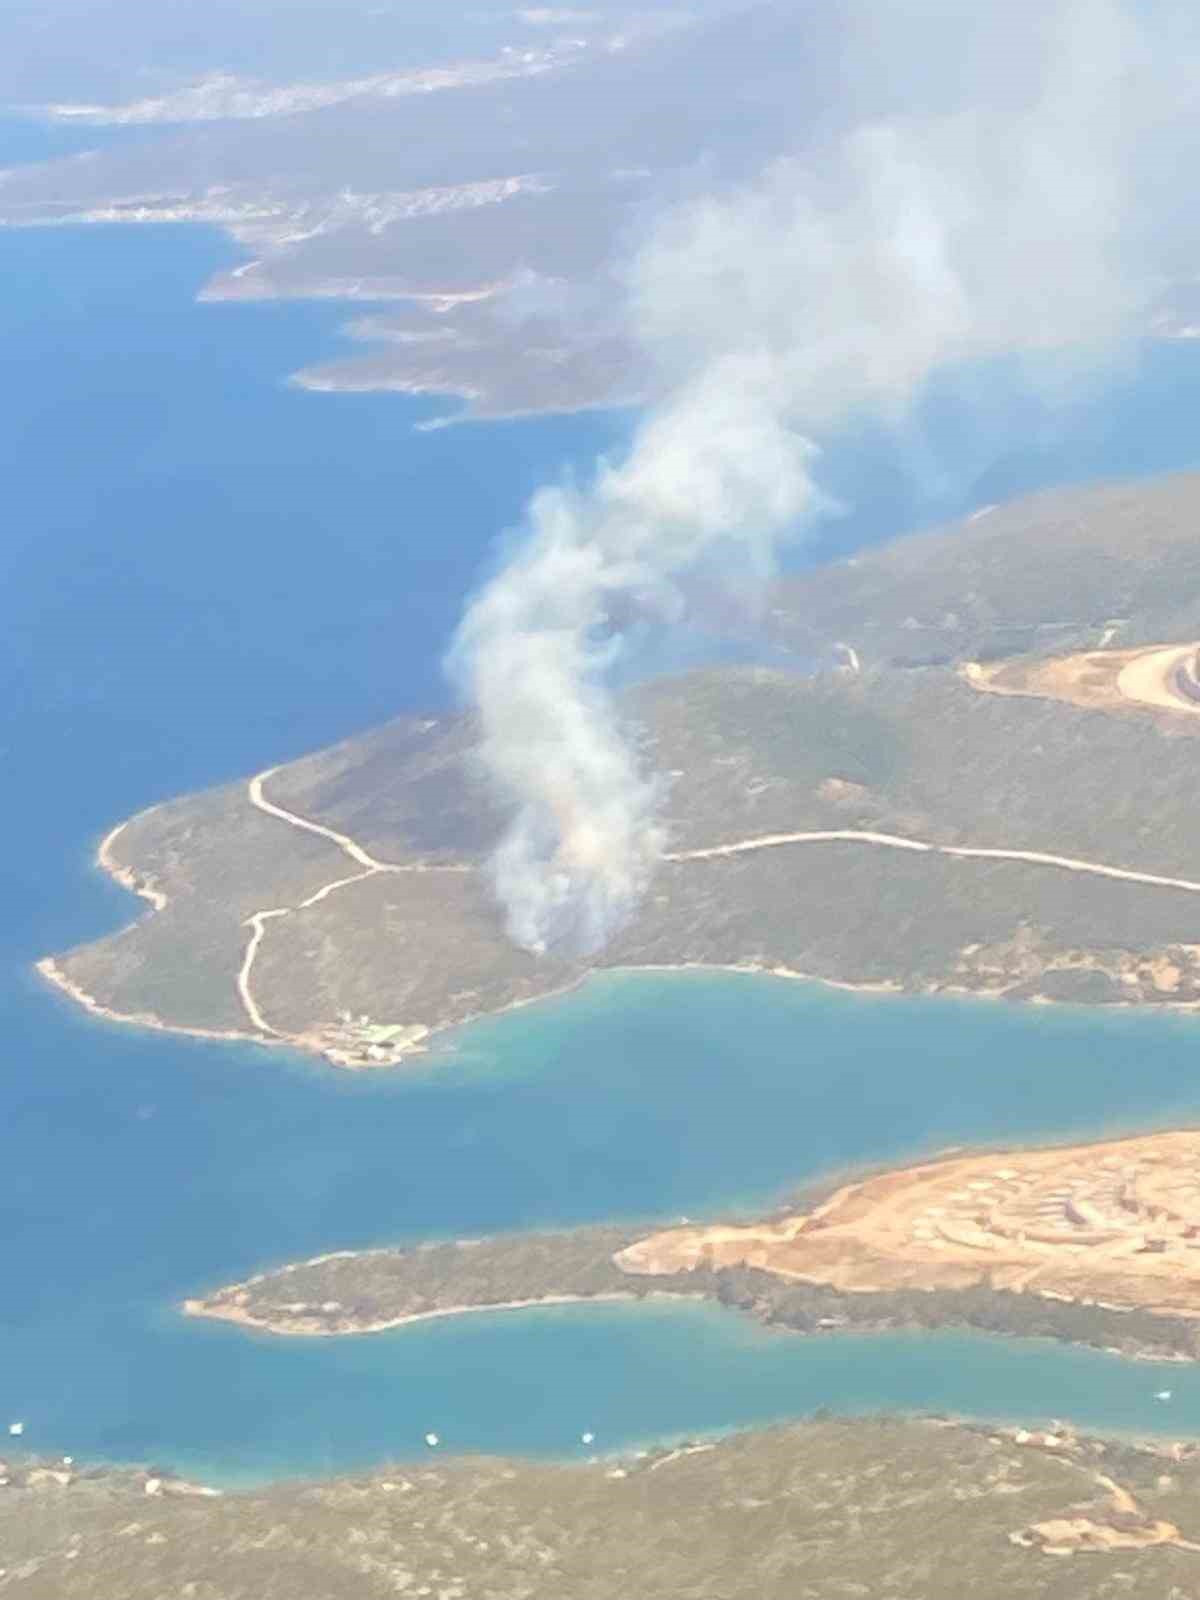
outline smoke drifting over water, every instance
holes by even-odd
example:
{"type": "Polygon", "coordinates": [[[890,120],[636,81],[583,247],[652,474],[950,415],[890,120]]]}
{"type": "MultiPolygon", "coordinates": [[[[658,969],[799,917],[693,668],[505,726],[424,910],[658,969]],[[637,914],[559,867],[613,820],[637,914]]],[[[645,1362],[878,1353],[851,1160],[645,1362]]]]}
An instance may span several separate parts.
{"type": "Polygon", "coordinates": [[[850,52],[842,128],[822,146],[771,161],[752,186],[690,201],[663,216],[628,271],[631,323],[658,375],[658,400],[643,418],[623,462],[600,461],[587,486],[549,485],[535,496],[510,560],[469,605],[454,646],[451,666],[481,718],[483,764],[515,818],[492,863],[512,938],[532,951],[598,949],[637,905],[665,845],[656,817],[661,790],[620,717],[610,685],[632,619],[686,625],[686,577],[702,563],[741,583],[770,577],[780,547],[820,513],[819,455],[811,439],[860,414],[901,422],[934,370],[1001,352],[1024,352],[1030,383],[1068,386],[1092,358],[1140,331],[1165,267],[1196,244],[1169,224],[1161,175],[1193,170],[1197,128],[1187,100],[1195,41],[1180,9],[1110,0],[990,1],[966,8],[933,0],[865,0],[844,10],[850,52]]]}

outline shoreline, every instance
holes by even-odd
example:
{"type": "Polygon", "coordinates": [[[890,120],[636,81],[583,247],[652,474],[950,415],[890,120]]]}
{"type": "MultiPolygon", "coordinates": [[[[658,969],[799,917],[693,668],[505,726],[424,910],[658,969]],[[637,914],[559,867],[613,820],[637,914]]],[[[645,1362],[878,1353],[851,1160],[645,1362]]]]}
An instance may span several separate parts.
{"type": "Polygon", "coordinates": [[[1072,1007],[1094,1013],[1124,1011],[1193,1013],[1200,1010],[1200,1000],[1166,1000],[1151,1002],[1124,1000],[1097,1002],[1062,999],[1040,993],[1013,998],[1010,989],[988,989],[949,984],[910,989],[894,979],[850,981],[805,972],[782,965],[770,966],[758,963],[720,963],[683,962],[679,963],[650,963],[597,968],[585,975],[581,982],[605,973],[725,973],[767,977],[813,984],[848,993],[867,994],[922,1000],[948,998],[975,1001],[1003,1001],[1023,1007],[1072,1007]]]}
{"type": "MultiPolygon", "coordinates": [[[[723,973],[775,978],[818,985],[849,993],[922,996],[922,991],[906,990],[898,981],[889,979],[862,981],[842,980],[805,972],[782,965],[769,966],[761,963],[661,962],[598,968],[586,977],[604,973],[723,973]]],[[[930,998],[947,991],[938,990],[926,996],[930,998]]],[[[981,998],[992,997],[979,992],[981,998]]],[[[972,995],[978,991],[964,991],[972,995]]]]}
{"type": "Polygon", "coordinates": [[[112,847],[117,839],[133,821],[154,811],[158,807],[152,806],[120,822],[105,835],[97,848],[93,862],[123,888],[149,902],[154,911],[162,911],[169,903],[169,897],[155,886],[153,878],[143,878],[132,868],[121,864],[112,856],[112,847]]]}
{"type": "MultiPolygon", "coordinates": [[[[1200,1126],[1041,1145],[939,1150],[915,1161],[825,1174],[813,1189],[747,1220],[589,1225],[531,1235],[525,1230],[485,1238],[325,1251],[189,1297],[179,1307],[183,1314],[283,1337],[356,1337],[450,1316],[554,1306],[661,1299],[705,1301],[748,1316],[767,1329],[807,1336],[964,1329],[1003,1337],[1035,1338],[1106,1351],[1124,1359],[1194,1365],[1200,1360],[1200,1301],[1171,1292],[1171,1277],[1142,1273],[1140,1293],[1122,1294],[1104,1280],[1108,1256],[1096,1260],[1097,1277],[1080,1279],[1073,1256],[1061,1260],[1037,1283],[1021,1258],[960,1273],[961,1261],[936,1258],[925,1271],[926,1246],[911,1243],[903,1213],[941,1195],[934,1186],[972,1185],[982,1171],[1013,1182],[1022,1174],[993,1171],[998,1161],[1021,1167],[1044,1187],[1069,1181],[1082,1164],[1107,1172],[1131,1161],[1156,1174],[1162,1161],[1185,1161],[1200,1142],[1200,1126]],[[847,1276],[819,1255],[828,1227],[863,1227],[877,1254],[847,1276]],[[418,1260],[424,1248],[482,1247],[484,1264],[476,1270],[471,1253],[423,1274],[418,1260]],[[802,1237],[816,1240],[817,1256],[810,1260],[764,1259],[767,1246],[786,1250],[802,1237]],[[885,1224],[856,1210],[866,1198],[887,1208],[885,1224]],[[328,1263],[350,1263],[351,1273],[311,1273],[328,1263]],[[904,1249],[886,1236],[899,1227],[904,1249]],[[411,1257],[418,1271],[405,1277],[411,1257]]],[[[1035,1242],[1035,1267],[1046,1255],[1035,1242]]],[[[1010,1238],[1001,1218],[996,1237],[1010,1238]]],[[[1157,1200],[1146,1201],[1151,1222],[1157,1200]]]]}
{"type": "MultiPolygon", "coordinates": [[[[771,1273],[781,1291],[790,1286],[832,1292],[844,1310],[808,1326],[777,1314],[769,1299],[726,1297],[713,1287],[695,1289],[654,1287],[641,1290],[605,1290],[592,1294],[566,1292],[468,1304],[461,1303],[369,1321],[326,1324],[303,1320],[279,1321],[247,1311],[243,1306],[219,1306],[199,1295],[177,1303],[178,1314],[201,1321],[225,1322],[247,1333],[283,1338],[361,1338],[394,1331],[410,1325],[456,1317],[543,1308],[607,1304],[644,1305],[651,1302],[690,1302],[749,1319],[765,1333],[791,1338],[848,1340],[903,1336],[922,1339],[939,1334],[1052,1345],[1097,1352],[1124,1361],[1151,1365],[1193,1367],[1200,1363],[1200,1355],[1134,1335],[1121,1342],[1112,1342],[1112,1330],[1093,1338],[1068,1328],[1028,1330],[965,1319],[955,1301],[956,1289],[935,1286],[922,1291],[934,1311],[944,1301],[946,1316],[915,1320],[887,1311],[857,1319],[845,1316],[844,1308],[862,1295],[863,1301],[888,1295],[889,1290],[839,1290],[807,1276],[771,1273]]],[[[1193,1322],[1200,1314],[1156,1307],[1120,1306],[1036,1288],[1028,1293],[1045,1306],[1114,1313],[1118,1318],[1142,1313],[1167,1323],[1173,1318],[1193,1322]]],[[[990,1286],[988,1292],[1001,1301],[1026,1296],[990,1286]]],[[[363,1252],[330,1252],[331,1256],[386,1254],[377,1247],[363,1252]]],[[[273,1274],[256,1274],[248,1283],[273,1274]]],[[[296,1265],[311,1265],[325,1256],[296,1265]]],[[[230,1285],[227,1290],[236,1292],[242,1285],[230,1285]]]]}
{"type": "Polygon", "coordinates": [[[33,965],[43,979],[95,1018],[109,1023],[213,1041],[245,1043],[267,1046],[292,1045],[293,1041],[282,1036],[275,1038],[234,1030],[221,1030],[165,1022],[153,1013],[125,1013],[104,1005],[63,972],[54,957],[43,957],[33,965]]]}
{"type": "MultiPolygon", "coordinates": [[[[213,1028],[169,1022],[152,1012],[124,1012],[102,1003],[62,970],[58,959],[69,951],[39,958],[32,966],[40,977],[94,1018],[107,1023],[217,1042],[244,1043],[273,1047],[289,1047],[307,1056],[316,1056],[345,1071],[344,1064],[333,1060],[301,1036],[213,1028]]],[[[169,897],[157,887],[153,878],[145,878],[134,869],[119,862],[112,853],[115,842],[132,823],[158,809],[157,804],[134,813],[111,828],[98,843],[91,864],[125,890],[148,902],[151,910],[143,914],[142,920],[164,910],[170,903],[169,897]]]]}
{"type": "MultiPolygon", "coordinates": [[[[1064,1000],[1041,994],[1010,999],[1008,991],[949,985],[921,989],[907,988],[894,979],[855,981],[835,978],[778,965],[731,962],[662,962],[599,966],[540,994],[521,997],[496,1008],[459,1019],[433,1022],[419,1044],[402,1047],[395,1061],[360,1065],[337,1059],[306,1035],[213,1029],[167,1021],[151,1012],[129,1013],[104,1005],[63,972],[55,955],[34,961],[34,970],[92,1016],[110,1023],[197,1038],[287,1048],[321,1061],[336,1070],[356,1073],[392,1070],[439,1053],[429,1047],[442,1035],[444,1049],[454,1050],[446,1036],[533,1006],[568,997],[597,977],[645,974],[725,974],[770,978],[813,985],[848,994],[927,1000],[949,999],[1016,1004],[1028,1008],[1074,1007],[1092,1012],[1139,1012],[1149,1015],[1168,1013],[1190,1016],[1200,1011],[1200,1000],[1164,1000],[1151,1003],[1126,1000],[1097,1003],[1064,1000]]],[[[112,874],[118,883],[147,899],[147,893],[112,874]]]]}
{"type": "Polygon", "coordinates": [[[604,1292],[593,1295],[568,1293],[474,1304],[458,1304],[427,1311],[408,1313],[374,1322],[337,1326],[305,1326],[298,1323],[284,1324],[253,1316],[242,1307],[214,1307],[202,1297],[187,1298],[180,1303],[181,1314],[193,1318],[227,1322],[240,1327],[281,1337],[330,1338],[366,1336],[421,1322],[460,1316],[555,1306],[658,1300],[705,1300],[711,1298],[701,1293],[690,1294],[659,1290],[640,1293],[630,1290],[604,1292]]]}
{"type": "MultiPolygon", "coordinates": [[[[439,1035],[448,1035],[517,1010],[570,995],[593,978],[604,974],[673,973],[745,974],[812,984],[849,994],[990,1000],[1010,999],[1020,980],[1004,988],[974,988],[951,982],[910,988],[893,978],[854,981],[756,961],[703,962],[691,961],[599,965],[535,995],[521,996],[495,1008],[429,1024],[419,1042],[400,1045],[392,1059],[377,1063],[349,1062],[312,1035],[275,1030],[264,1023],[262,1032],[214,1028],[170,1022],[153,1012],[123,1012],[100,1001],[64,972],[58,962],[71,952],[60,952],[33,963],[38,973],[93,1016],[112,1023],[209,1040],[283,1046],[342,1071],[361,1072],[399,1067],[413,1057],[431,1054],[430,1045],[439,1035]]],[[[156,804],[134,814],[113,826],[98,844],[92,863],[122,888],[148,902],[151,915],[165,909],[171,902],[152,877],[145,877],[115,858],[113,845],[133,822],[159,808],[156,804]]],[[[1154,1001],[1123,999],[1101,1002],[1063,1000],[1040,992],[1015,996],[1015,1003],[1025,1006],[1078,1005],[1093,1012],[1107,1010],[1200,1013],[1200,999],[1154,1001]]],[[[301,819],[299,825],[325,835],[357,859],[362,859],[354,842],[322,826],[301,819]]],[[[271,767],[250,780],[250,803],[294,822],[298,821],[254,794],[255,786],[277,769],[271,767]]],[[[245,1005],[246,961],[233,980],[245,1005]]],[[[247,953],[252,960],[263,930],[260,925],[247,953]]],[[[331,888],[341,887],[341,880],[318,892],[318,899],[331,888]]],[[[282,912],[256,913],[263,921],[282,912]]],[[[988,686],[976,683],[964,667],[963,672],[977,689],[988,686]]],[[[913,842],[913,849],[942,849],[913,842]]],[[[367,873],[385,869],[373,862],[367,873]]],[[[246,1008],[251,1022],[256,1021],[252,1006],[246,1008]]],[[[954,848],[952,854],[979,854],[954,848]]]]}

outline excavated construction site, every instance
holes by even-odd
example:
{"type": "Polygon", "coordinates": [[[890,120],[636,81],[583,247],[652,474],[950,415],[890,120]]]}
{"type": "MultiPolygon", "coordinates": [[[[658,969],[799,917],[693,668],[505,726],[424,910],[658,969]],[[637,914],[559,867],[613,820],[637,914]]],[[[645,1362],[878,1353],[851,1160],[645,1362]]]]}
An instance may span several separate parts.
{"type": "Polygon", "coordinates": [[[1200,1131],[1188,1130],[1060,1149],[954,1156],[848,1183],[815,1209],[752,1225],[677,1228],[642,1239],[614,1258],[623,1271],[641,1274],[670,1274],[702,1267],[749,1266],[798,1281],[826,1284],[847,1292],[964,1287],[978,1283],[1111,1307],[1200,1316],[1200,1131]]]}
{"type": "Polygon", "coordinates": [[[1100,649],[1065,656],[1036,659],[1021,658],[986,664],[971,662],[964,666],[961,673],[974,688],[984,692],[1053,699],[1090,708],[1119,709],[1138,707],[1200,715],[1200,649],[1193,643],[1116,650],[1100,649]]]}

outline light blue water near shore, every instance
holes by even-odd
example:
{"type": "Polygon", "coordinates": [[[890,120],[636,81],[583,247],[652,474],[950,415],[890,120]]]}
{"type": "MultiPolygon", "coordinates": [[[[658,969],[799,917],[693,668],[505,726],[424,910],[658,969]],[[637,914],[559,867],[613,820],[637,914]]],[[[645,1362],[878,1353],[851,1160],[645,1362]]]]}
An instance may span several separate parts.
{"type": "Polygon", "coordinates": [[[770,1200],[797,1179],[971,1140],[1022,1141],[1200,1120],[1195,1027],[1185,1020],[861,997],[751,976],[609,976],[568,997],[475,1027],[416,1076],[356,1080],[267,1052],[133,1034],[92,1024],[64,1004],[46,1007],[24,1049],[10,1042],[4,1079],[6,1211],[0,1245],[5,1267],[0,1353],[0,1412],[28,1419],[28,1443],[76,1454],[154,1460],[225,1478],[344,1468],[417,1451],[429,1427],[461,1447],[569,1453],[585,1429],[612,1448],[634,1440],[738,1425],[815,1408],[943,1407],[990,1415],[1067,1415],[1096,1427],[1200,1428],[1200,1370],[1171,1376],[1065,1348],[969,1339],[937,1343],[938,1358],[917,1339],[847,1341],[845,1349],[764,1333],[733,1315],[696,1307],[610,1308],[449,1319],[363,1340],[276,1340],[183,1321],[172,1308],[182,1296],[270,1263],[328,1248],[630,1216],[694,1216],[770,1200]],[[1164,1382],[1177,1391],[1170,1409],[1151,1398],[1164,1382]]]}
{"type": "Polygon", "coordinates": [[[332,1364],[318,1341],[246,1342],[235,1330],[188,1328],[182,1341],[192,1362],[225,1373],[219,1406],[177,1406],[175,1373],[156,1361],[138,1372],[139,1390],[162,1405],[155,1427],[129,1437],[139,1459],[161,1455],[179,1467],[231,1485],[299,1474],[332,1474],[388,1459],[428,1456],[422,1434],[434,1429],[446,1450],[582,1458],[810,1415],[824,1408],[851,1415],[885,1412],[936,1413],[1037,1425],[1064,1418],[1083,1429],[1147,1437],[1200,1435],[1200,1367],[1142,1362],[1052,1344],[947,1333],[797,1338],[704,1303],[657,1301],[633,1309],[611,1303],[461,1317],[341,1342],[332,1364]],[[1165,1387],[1172,1395],[1166,1404],[1154,1396],[1165,1387]]]}
{"type": "Polygon", "coordinates": [[[326,1248],[629,1216],[690,1216],[765,1202],[800,1178],[974,1139],[1015,1141],[1200,1120],[1195,1029],[1187,1020],[856,997],[778,979],[647,975],[604,978],[575,995],[471,1028],[415,1077],[349,1078],[271,1053],[99,1028],[66,1005],[25,1003],[38,1031],[24,1046],[10,1040],[6,1077],[3,1325],[0,1329],[0,1413],[27,1418],[29,1445],[116,1459],[153,1459],[222,1478],[342,1468],[418,1451],[429,1427],[462,1448],[570,1452],[586,1428],[609,1446],[800,1413],[820,1405],[851,1411],[901,1405],[1016,1416],[1063,1414],[1096,1427],[1200,1429],[1200,1370],[1174,1376],[1064,1348],[962,1338],[929,1347],[908,1338],[819,1343],[768,1335],[731,1314],[693,1307],[612,1307],[456,1318],[370,1338],[281,1341],[183,1321],[172,1309],[180,1297],[268,1264],[326,1248]],[[1170,1409],[1151,1398],[1164,1381],[1177,1392],[1170,1409]]]}
{"type": "MultiPolygon", "coordinates": [[[[611,1307],[461,1319],[368,1340],[281,1342],[182,1321],[171,1308],[181,1295],[322,1248],[624,1216],[668,1217],[760,1202],[811,1174],[972,1140],[1023,1140],[1200,1119],[1199,1035],[1190,1020],[863,998],[742,976],[608,978],[569,998],[480,1025],[417,1076],[356,1081],[284,1056],[97,1025],[44,990],[28,970],[33,958],[128,920],[136,904],[89,870],[96,838],[115,820],[160,797],[261,767],[400,711],[445,703],[437,659],[494,532],[514,521],[530,488],[562,462],[585,463],[628,425],[605,417],[414,434],[412,420],[437,409],[381,396],[313,397],[281,385],[288,371],[337,347],[331,307],[204,307],[190,297],[229,250],[204,232],[108,230],[0,235],[1,471],[7,517],[0,557],[0,742],[5,849],[0,875],[0,1419],[24,1417],[30,1447],[160,1461],[224,1476],[320,1471],[418,1450],[427,1427],[462,1447],[566,1452],[585,1428],[604,1446],[830,1408],[910,1406],[1072,1417],[1094,1426],[1200,1428],[1200,1374],[1116,1362],[1085,1352],[974,1339],[806,1341],[777,1337],[708,1307],[611,1307]],[[1169,1409],[1151,1398],[1164,1381],[1177,1395],[1169,1409]]],[[[1195,463],[1188,417],[1200,395],[1200,350],[1157,346],[1137,380],[1115,388],[1050,452],[1008,461],[1008,486],[1195,463]]],[[[876,538],[900,512],[886,490],[892,466],[862,440],[839,466],[864,510],[838,536],[876,538]]],[[[967,471],[940,504],[980,491],[967,471]]]]}

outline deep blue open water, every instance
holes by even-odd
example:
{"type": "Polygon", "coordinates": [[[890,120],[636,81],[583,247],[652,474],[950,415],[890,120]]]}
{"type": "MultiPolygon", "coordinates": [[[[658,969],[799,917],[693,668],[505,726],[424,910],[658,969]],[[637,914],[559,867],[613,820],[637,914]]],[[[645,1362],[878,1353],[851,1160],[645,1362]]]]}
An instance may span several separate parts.
{"type": "MultiPolygon", "coordinates": [[[[965,1338],[798,1341],[702,1306],[598,1307],[459,1319],[355,1341],[276,1341],[182,1320],[172,1308],[181,1296],[265,1265],[332,1247],[617,1217],[674,1217],[760,1203],[808,1176],[973,1140],[1022,1140],[1200,1120],[1200,1034],[1189,1020],[865,998],[739,975],[607,978],[570,997],[471,1028],[416,1074],[358,1080],[276,1054],[98,1025],[43,989],[31,961],[124,921],[140,907],[90,870],[96,839],[116,820],[159,798],[263,767],[398,712],[446,703],[438,659],[489,545],[541,478],[618,443],[629,419],[609,416],[414,433],[413,421],[444,409],[381,396],[312,396],[284,386],[287,373],[338,348],[335,308],[196,306],[193,294],[230,250],[204,231],[103,229],[0,234],[0,485],[0,819],[0,1422],[23,1418],[29,1447],[177,1465],[228,1479],[349,1467],[415,1451],[429,1427],[460,1447],[569,1453],[585,1428],[605,1447],[830,1408],[927,1407],[1200,1432],[1200,1370],[1154,1368],[1063,1348],[965,1338]]],[[[862,508],[830,537],[843,544],[1043,482],[1194,464],[1200,350],[1156,347],[1142,368],[987,461],[932,404],[920,442],[845,441],[830,465],[862,508]],[[901,470],[916,452],[951,465],[924,472],[919,496],[901,470]]]]}

